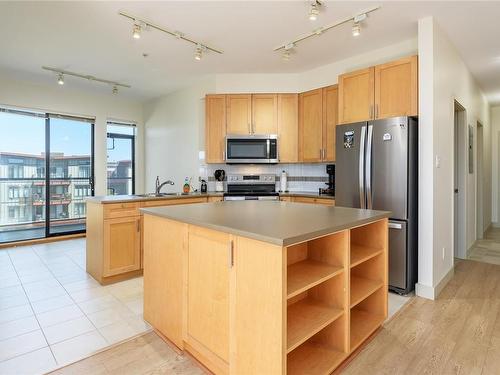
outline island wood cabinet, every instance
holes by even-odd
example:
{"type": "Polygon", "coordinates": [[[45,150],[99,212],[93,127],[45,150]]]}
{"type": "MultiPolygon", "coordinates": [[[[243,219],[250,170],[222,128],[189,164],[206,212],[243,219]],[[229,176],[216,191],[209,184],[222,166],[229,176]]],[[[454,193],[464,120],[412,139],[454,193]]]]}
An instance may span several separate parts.
{"type": "Polygon", "coordinates": [[[335,161],[335,130],[338,118],[338,89],[337,85],[327,87],[306,92],[299,95],[299,160],[303,162],[326,162],[335,161]]]}
{"type": "Polygon", "coordinates": [[[181,349],[189,352],[215,374],[320,375],[330,374],[379,328],[387,317],[388,259],[388,220],[384,219],[285,247],[150,215],[145,215],[145,232],[144,317],[159,333],[181,349]]]}
{"type": "Polygon", "coordinates": [[[86,240],[87,246],[86,271],[102,284],[106,284],[137,276],[142,273],[143,244],[143,217],[139,210],[143,207],[149,207],[197,203],[219,200],[223,197],[194,197],[158,200],[158,199],[140,202],[108,203],[87,202],[87,227],[86,240]]]}
{"type": "Polygon", "coordinates": [[[226,96],[226,103],[227,119],[226,126],[227,134],[245,135],[258,134],[277,134],[277,122],[278,112],[277,108],[278,104],[277,94],[232,94],[226,96]]]}
{"type": "Polygon", "coordinates": [[[294,196],[292,197],[286,197],[280,198],[280,200],[294,202],[301,203],[316,204],[320,204],[328,206],[334,206],[335,204],[335,200],[331,198],[309,197],[298,196],[294,196]]]}
{"type": "Polygon", "coordinates": [[[418,116],[418,56],[411,56],[391,62],[347,73],[339,76],[339,124],[351,123],[400,116],[418,116]]]}

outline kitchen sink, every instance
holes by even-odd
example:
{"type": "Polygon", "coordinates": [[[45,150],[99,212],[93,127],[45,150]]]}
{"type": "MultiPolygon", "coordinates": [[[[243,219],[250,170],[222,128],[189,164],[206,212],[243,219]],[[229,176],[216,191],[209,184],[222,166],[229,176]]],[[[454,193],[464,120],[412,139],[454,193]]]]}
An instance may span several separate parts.
{"type": "Polygon", "coordinates": [[[157,197],[170,196],[174,196],[181,195],[181,193],[158,193],[160,194],[152,193],[147,193],[145,194],[135,194],[136,197],[157,197]]]}

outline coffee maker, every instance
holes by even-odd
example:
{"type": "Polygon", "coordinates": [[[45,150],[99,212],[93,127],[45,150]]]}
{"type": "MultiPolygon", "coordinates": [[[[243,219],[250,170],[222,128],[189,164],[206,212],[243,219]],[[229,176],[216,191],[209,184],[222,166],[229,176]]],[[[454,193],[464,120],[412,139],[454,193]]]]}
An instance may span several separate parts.
{"type": "Polygon", "coordinates": [[[335,189],[334,185],[335,175],[335,165],[333,164],[327,164],[326,167],[326,172],[328,175],[328,182],[324,184],[328,185],[327,186],[327,188],[319,188],[319,194],[322,195],[326,195],[335,196],[335,189]]]}

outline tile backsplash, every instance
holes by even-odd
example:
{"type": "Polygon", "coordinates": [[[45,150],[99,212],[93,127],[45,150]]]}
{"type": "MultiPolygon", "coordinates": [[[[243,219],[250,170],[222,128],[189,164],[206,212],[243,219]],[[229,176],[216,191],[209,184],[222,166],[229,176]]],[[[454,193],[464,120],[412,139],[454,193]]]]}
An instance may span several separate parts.
{"type": "Polygon", "coordinates": [[[280,188],[279,179],[283,170],[287,173],[287,185],[289,191],[306,191],[317,192],[320,187],[326,187],[325,182],[329,181],[326,171],[326,164],[278,164],[274,165],[236,164],[211,164],[200,166],[199,174],[201,179],[205,179],[208,184],[208,190],[215,190],[215,186],[214,171],[218,169],[222,169],[226,171],[226,175],[231,174],[275,174],[277,182],[277,191],[280,188]]]}

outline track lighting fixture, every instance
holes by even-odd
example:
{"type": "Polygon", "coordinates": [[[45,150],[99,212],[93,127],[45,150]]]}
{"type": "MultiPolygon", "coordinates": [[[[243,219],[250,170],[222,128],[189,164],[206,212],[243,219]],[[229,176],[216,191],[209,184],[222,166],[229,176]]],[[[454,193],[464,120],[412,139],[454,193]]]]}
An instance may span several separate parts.
{"type": "Polygon", "coordinates": [[[291,57],[291,52],[292,54],[293,49],[295,46],[295,44],[291,43],[286,45],[283,51],[282,59],[285,61],[289,61],[291,57]]]}
{"type": "Polygon", "coordinates": [[[70,76],[80,78],[89,81],[97,82],[113,86],[112,93],[117,95],[119,86],[125,88],[130,88],[131,86],[123,83],[117,82],[95,77],[90,75],[86,75],[69,71],[64,70],[50,67],[42,66],[42,69],[50,71],[56,73],[58,78],[56,82],[60,85],[64,85],[64,76],[70,76]]]}
{"type": "Polygon", "coordinates": [[[319,9],[322,5],[322,3],[318,0],[313,0],[310,6],[309,15],[309,20],[314,21],[316,21],[319,15],[319,9]]]}
{"type": "Polygon", "coordinates": [[[132,35],[134,39],[140,39],[141,37],[141,33],[142,29],[140,25],[136,23],[134,23],[133,27],[133,31],[132,35]]]}
{"type": "MultiPolygon", "coordinates": [[[[377,6],[365,10],[356,14],[355,16],[348,17],[331,24],[320,27],[307,34],[302,35],[289,42],[287,42],[275,48],[274,51],[283,51],[283,60],[288,60],[290,57],[290,50],[289,46],[292,45],[294,50],[298,43],[302,42],[309,38],[321,35],[334,28],[342,25],[352,23],[352,35],[355,37],[359,36],[361,32],[361,23],[369,16],[367,15],[381,8],[377,6]]],[[[319,9],[322,5],[322,1],[316,0],[311,3],[310,15],[315,15],[316,17],[318,13],[312,12],[314,8],[319,13],[319,9]]]]}
{"type": "Polygon", "coordinates": [[[355,22],[352,27],[352,35],[355,37],[359,36],[361,32],[361,28],[360,23],[357,23],[355,22]]]}
{"type": "Polygon", "coordinates": [[[202,54],[203,52],[202,47],[199,43],[196,48],[194,57],[196,61],[200,61],[202,58],[202,54]]]}
{"type": "Polygon", "coordinates": [[[148,30],[153,29],[160,31],[164,33],[172,36],[179,40],[181,40],[196,45],[195,58],[197,61],[201,60],[203,53],[209,51],[220,54],[224,53],[220,50],[199,41],[193,39],[187,36],[183,33],[179,31],[173,31],[149,21],[142,19],[130,14],[123,12],[119,12],[119,15],[127,18],[133,21],[133,36],[136,40],[140,38],[142,29],[148,30]]]}

